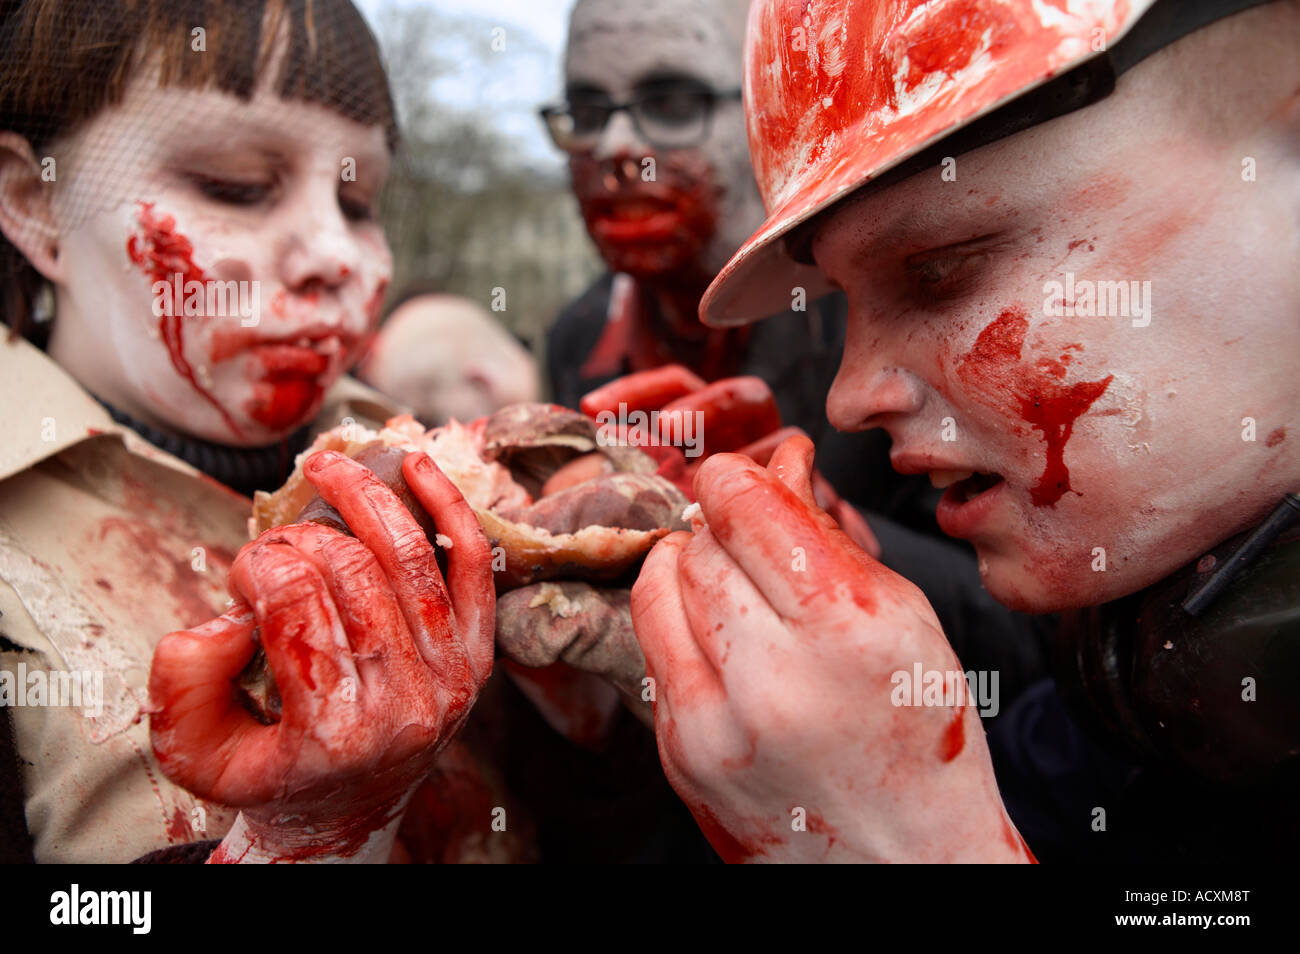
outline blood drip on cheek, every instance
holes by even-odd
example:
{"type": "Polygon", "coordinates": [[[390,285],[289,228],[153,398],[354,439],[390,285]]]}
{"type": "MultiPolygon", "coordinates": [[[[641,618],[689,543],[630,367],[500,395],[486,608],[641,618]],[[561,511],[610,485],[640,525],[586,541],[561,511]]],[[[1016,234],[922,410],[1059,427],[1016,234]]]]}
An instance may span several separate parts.
{"type": "Polygon", "coordinates": [[[1022,308],[1007,308],[980,333],[972,349],[963,359],[957,374],[986,403],[999,407],[999,394],[1010,394],[1015,401],[1020,417],[1043,436],[1047,446],[1045,466],[1036,486],[1031,489],[1031,499],[1035,506],[1054,506],[1066,492],[1074,492],[1069,483],[1069,471],[1064,462],[1064,452],[1075,422],[1106,390],[1114,375],[1095,381],[1066,384],[1065,377],[1072,357],[1070,352],[1083,350],[1079,344],[1068,345],[1057,358],[1042,358],[1031,364],[1022,364],[1020,360],[1029,323],[1022,308]]]}
{"type": "MultiPolygon", "coordinates": [[[[193,262],[193,247],[191,242],[177,230],[174,218],[169,215],[154,215],[153,203],[141,201],[138,205],[137,222],[141,231],[128,237],[125,249],[130,260],[155,282],[172,283],[176,274],[180,274],[183,288],[189,281],[204,282],[206,277],[202,269],[193,262]]],[[[194,390],[216,410],[233,435],[242,437],[242,432],[229,413],[211,393],[199,383],[183,352],[182,314],[165,314],[159,317],[159,333],[176,372],[188,382],[194,390]]]]}

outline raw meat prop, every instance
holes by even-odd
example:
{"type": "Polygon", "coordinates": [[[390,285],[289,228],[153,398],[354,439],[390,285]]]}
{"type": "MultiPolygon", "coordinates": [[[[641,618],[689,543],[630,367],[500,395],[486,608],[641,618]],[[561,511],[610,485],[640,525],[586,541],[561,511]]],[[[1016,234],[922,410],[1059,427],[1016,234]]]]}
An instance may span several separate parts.
{"type": "Polygon", "coordinates": [[[467,498],[493,547],[498,592],[549,578],[613,580],[631,570],[658,540],[674,529],[685,529],[679,515],[689,502],[669,481],[656,475],[659,463],[635,448],[618,445],[600,447],[593,422],[579,413],[547,404],[518,404],[466,426],[454,421],[427,432],[410,416],[392,418],[379,433],[351,424],[324,433],[300,456],[294,473],[277,493],[257,493],[251,527],[255,534],[285,522],[312,521],[346,530],[336,512],[316,496],[301,474],[301,462],[320,450],[337,450],[365,464],[399,494],[434,541],[437,532],[403,483],[399,465],[407,452],[424,450],[467,498]]]}
{"type": "MultiPolygon", "coordinates": [[[[299,458],[293,474],[278,492],[257,494],[249,529],[254,536],[274,526],[312,521],[348,533],[346,524],[302,476],[302,463],[318,451],[336,450],[365,465],[398,494],[434,545],[442,562],[445,540],[404,484],[400,465],[408,452],[425,451],[465,496],[493,547],[493,569],[498,593],[544,580],[616,581],[630,576],[657,541],[672,531],[689,528],[681,516],[689,501],[659,470],[668,466],[632,447],[614,444],[601,446],[594,423],[582,414],[549,404],[517,404],[465,426],[455,421],[427,432],[409,415],[390,419],[378,433],[352,423],[322,433],[299,458]]],[[[266,721],[278,718],[276,693],[260,652],[244,673],[241,684],[255,714],[266,721]]]]}

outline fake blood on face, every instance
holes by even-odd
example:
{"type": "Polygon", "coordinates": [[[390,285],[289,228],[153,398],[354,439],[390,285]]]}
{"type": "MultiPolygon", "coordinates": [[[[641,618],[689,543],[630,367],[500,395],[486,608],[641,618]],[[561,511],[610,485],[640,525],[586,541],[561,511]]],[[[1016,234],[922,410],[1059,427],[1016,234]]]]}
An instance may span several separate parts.
{"type": "Polygon", "coordinates": [[[300,376],[272,376],[254,384],[254,396],[248,407],[249,416],[270,430],[279,431],[288,430],[306,417],[309,410],[321,393],[321,389],[314,379],[300,376]]]}
{"type": "Polygon", "coordinates": [[[1065,380],[1073,351],[1082,350],[1078,344],[1069,345],[1055,358],[1041,358],[1030,364],[1020,361],[1029,323],[1022,308],[1007,308],[981,332],[971,350],[962,360],[958,368],[958,376],[987,403],[999,406],[1003,404],[1002,394],[1011,396],[1022,419],[1041,434],[1046,443],[1045,469],[1030,494],[1035,506],[1054,506],[1071,487],[1064,452],[1075,422],[1106,391],[1114,375],[1097,380],[1067,384],[1065,380]]]}
{"type": "MultiPolygon", "coordinates": [[[[172,283],[176,274],[181,274],[182,288],[190,281],[205,282],[206,276],[202,269],[193,262],[193,244],[176,229],[176,223],[172,215],[155,215],[153,203],[140,201],[136,217],[141,233],[129,236],[125,250],[131,261],[155,282],[172,283]]],[[[242,432],[231,416],[214,395],[199,383],[192,368],[184,355],[182,325],[184,318],[181,314],[165,314],[159,317],[159,332],[174,369],[205,400],[217,411],[232,434],[242,437],[242,432]]]]}
{"type": "Polygon", "coordinates": [[[606,262],[614,270],[649,280],[691,271],[698,267],[698,258],[718,228],[718,191],[710,164],[692,151],[660,157],[657,179],[647,182],[641,178],[639,161],[623,154],[603,161],[587,157],[575,158],[570,167],[583,221],[606,262]]]}

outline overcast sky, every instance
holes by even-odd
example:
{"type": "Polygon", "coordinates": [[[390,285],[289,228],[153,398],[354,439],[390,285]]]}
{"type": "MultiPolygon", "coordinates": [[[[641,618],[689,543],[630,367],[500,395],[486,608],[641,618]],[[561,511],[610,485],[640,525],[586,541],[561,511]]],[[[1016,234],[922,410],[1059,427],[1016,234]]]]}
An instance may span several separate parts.
{"type": "MultiPolygon", "coordinates": [[[[446,77],[434,84],[435,95],[442,102],[475,110],[490,123],[517,142],[524,156],[533,163],[559,168],[562,161],[545,134],[535,112],[538,106],[557,99],[560,88],[560,60],[563,51],[569,12],[575,0],[353,0],[373,25],[385,5],[404,7],[428,6],[447,16],[462,14],[505,28],[505,51],[493,54],[491,62],[501,61],[501,69],[484,70],[477,67],[459,76],[446,77]]],[[[484,46],[490,50],[491,32],[483,37],[484,46]]]]}

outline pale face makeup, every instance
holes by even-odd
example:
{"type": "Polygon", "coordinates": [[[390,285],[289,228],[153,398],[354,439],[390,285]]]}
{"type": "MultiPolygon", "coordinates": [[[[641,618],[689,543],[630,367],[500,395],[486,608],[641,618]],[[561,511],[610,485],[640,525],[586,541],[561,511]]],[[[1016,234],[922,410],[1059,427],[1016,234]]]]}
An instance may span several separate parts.
{"type": "Polygon", "coordinates": [[[1300,164],[1277,115],[1242,136],[1215,141],[1182,128],[1170,112],[1139,97],[1129,84],[1100,103],[956,159],[956,181],[945,181],[938,168],[842,205],[817,229],[812,250],[819,267],[849,296],[850,316],[844,360],[828,399],[829,420],[844,431],[883,426],[892,435],[894,467],[950,485],[937,515],[944,530],[975,545],[984,583],[996,598],[1017,610],[1046,611],[1099,604],[1150,585],[1266,515],[1287,491],[1300,490],[1300,377],[1295,372],[1296,315],[1300,313],[1300,233],[1293,214],[1300,164]],[[1122,315],[1108,301],[1088,307],[1085,282],[1125,282],[1143,298],[1122,315]],[[1242,155],[1267,164],[1282,181],[1266,188],[1242,180],[1242,155]],[[1072,317],[1057,312],[1067,286],[1078,309],[1072,317]]]}
{"type": "MultiPolygon", "coordinates": [[[[717,102],[706,139],[697,147],[661,151],[642,139],[626,112],[613,115],[594,151],[569,162],[574,189],[591,236],[611,269],[649,278],[690,270],[713,276],[762,220],[762,208],[750,166],[743,110],[739,98],[717,102]],[[646,158],[654,159],[654,181],[645,181],[646,158]]],[[[668,0],[650,5],[630,0],[582,0],[571,15],[565,66],[566,90],[601,91],[615,102],[627,102],[650,80],[678,77],[721,92],[740,87],[745,3],[729,0],[702,5],[684,0],[668,0]]]]}
{"type": "Polygon", "coordinates": [[[49,354],[94,394],[154,426],[228,445],[259,446],[274,442],[314,417],[329,386],[353,364],[374,328],[392,266],[389,248],[373,211],[390,162],[382,126],[364,126],[318,104],[281,99],[264,78],[249,103],[221,91],[162,87],[144,71],[131,83],[121,104],[106,108],[56,148],[60,172],[54,200],[59,231],[56,317],[49,354]]]}

